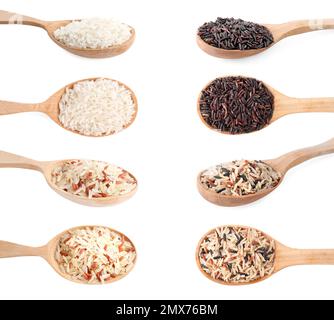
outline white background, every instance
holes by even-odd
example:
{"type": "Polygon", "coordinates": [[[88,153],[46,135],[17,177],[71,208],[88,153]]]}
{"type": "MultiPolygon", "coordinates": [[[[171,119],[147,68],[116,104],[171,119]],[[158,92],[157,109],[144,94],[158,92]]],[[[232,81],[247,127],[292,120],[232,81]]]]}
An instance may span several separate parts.
{"type": "Polygon", "coordinates": [[[303,248],[334,248],[333,217],[333,155],[309,161],[290,171],[281,187],[265,199],[246,207],[226,208],[215,206],[203,200],[196,190],[196,176],[199,171],[220,162],[243,158],[252,159],[269,159],[298,148],[320,143],[334,136],[334,114],[303,114],[286,116],[260,132],[241,136],[225,136],[211,131],[202,124],[196,113],[196,97],[206,83],[218,76],[233,74],[253,76],[264,81],[285,94],[298,97],[334,96],[333,74],[334,31],[320,31],[286,39],[263,54],[243,60],[220,60],[207,55],[196,46],[195,35],[198,26],[219,16],[236,17],[262,23],[278,23],[298,19],[333,18],[333,1],[240,1],[208,0],[204,1],[102,0],[87,1],[1,0],[1,9],[12,11],[46,20],[69,19],[99,16],[117,18],[135,27],[137,32],[136,42],[129,51],[118,57],[102,60],[91,60],[74,56],[57,47],[42,29],[27,26],[1,25],[0,78],[0,99],[21,102],[41,102],[66,84],[80,79],[97,76],[111,77],[129,85],[137,94],[139,102],[139,116],[130,128],[115,136],[102,138],[86,138],[63,130],[42,114],[22,114],[0,117],[0,149],[40,160],[79,158],[105,160],[123,167],[136,175],[140,183],[138,193],[130,201],[114,207],[102,208],[84,207],[63,199],[50,190],[40,173],[19,169],[0,169],[0,239],[35,246],[43,245],[57,234],[70,227],[88,224],[108,225],[124,233],[137,245],[138,260],[134,271],[121,281],[105,286],[87,286],[75,284],[62,279],[40,258],[0,259],[0,298],[137,299],[173,298],[210,299],[333,298],[334,266],[303,266],[286,269],[260,284],[241,287],[224,287],[208,280],[198,271],[195,261],[195,248],[201,236],[210,229],[223,224],[241,224],[257,227],[287,245],[303,248]]]}

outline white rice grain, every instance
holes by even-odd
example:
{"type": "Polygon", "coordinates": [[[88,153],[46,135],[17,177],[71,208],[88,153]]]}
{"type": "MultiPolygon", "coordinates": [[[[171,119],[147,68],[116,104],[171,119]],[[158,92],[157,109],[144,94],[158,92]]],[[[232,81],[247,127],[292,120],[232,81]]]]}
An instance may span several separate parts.
{"type": "Polygon", "coordinates": [[[131,91],[116,81],[108,79],[98,79],[94,80],[85,80],[77,83],[71,88],[67,88],[59,103],[59,120],[64,127],[72,131],[75,131],[88,136],[101,136],[119,132],[132,121],[135,113],[135,103],[133,99],[131,91]]]}
{"type": "Polygon", "coordinates": [[[91,18],[93,19],[85,19],[78,21],[74,21],[56,30],[54,33],[55,38],[63,44],[69,47],[84,49],[103,49],[117,45],[123,44],[125,42],[131,37],[131,28],[127,25],[112,19],[91,18]]]}

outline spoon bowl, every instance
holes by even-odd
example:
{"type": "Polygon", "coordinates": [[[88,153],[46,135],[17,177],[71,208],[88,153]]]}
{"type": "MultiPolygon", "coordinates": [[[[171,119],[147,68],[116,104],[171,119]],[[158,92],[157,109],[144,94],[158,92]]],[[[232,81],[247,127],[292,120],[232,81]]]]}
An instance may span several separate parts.
{"type": "MultiPolygon", "coordinates": [[[[48,262],[51,267],[61,276],[67,280],[71,281],[76,283],[83,284],[83,282],[79,280],[73,278],[68,274],[63,272],[60,267],[56,259],[55,255],[57,247],[59,243],[63,236],[69,232],[79,229],[101,227],[99,226],[81,226],[79,227],[71,228],[59,234],[50,241],[44,246],[40,247],[29,247],[4,241],[0,241],[0,258],[5,258],[27,256],[37,256],[41,257],[48,262]]],[[[136,263],[137,258],[137,253],[136,256],[132,267],[126,274],[118,276],[109,280],[104,282],[104,284],[109,284],[119,280],[123,278],[131,272],[136,263]]],[[[123,237],[127,241],[132,245],[136,253],[137,251],[133,243],[130,239],[120,232],[110,228],[107,228],[111,231],[115,232],[123,237]]],[[[96,285],[96,283],[90,283],[88,282],[84,284],[96,285]]]]}
{"type": "Polygon", "coordinates": [[[127,89],[131,94],[134,106],[134,112],[132,116],[131,121],[127,124],[123,126],[123,130],[129,127],[135,121],[138,111],[138,102],[135,93],[126,85],[119,81],[108,78],[89,78],[74,82],[64,87],[51,96],[49,99],[42,103],[33,104],[15,103],[17,102],[0,101],[0,115],[6,115],[24,112],[39,112],[43,113],[47,115],[57,124],[61,127],[66,130],[83,136],[94,137],[100,137],[107,136],[115,134],[115,132],[111,132],[100,136],[88,135],[81,132],[64,127],[62,123],[60,122],[59,117],[60,110],[59,109],[59,104],[62,97],[65,93],[67,89],[71,89],[78,83],[85,81],[93,80],[104,79],[115,81],[120,85],[127,89]]]}
{"type": "Polygon", "coordinates": [[[63,197],[73,202],[83,205],[96,207],[100,207],[113,205],[118,204],[125,201],[129,199],[136,193],[138,184],[137,180],[131,173],[127,172],[133,179],[135,181],[136,187],[128,193],[116,196],[111,196],[103,198],[94,198],[82,197],[63,190],[53,183],[52,178],[52,173],[54,169],[59,167],[68,160],[52,161],[42,162],[26,158],[13,154],[2,151],[0,151],[0,168],[19,168],[35,170],[41,172],[44,176],[49,186],[57,193],[63,197]]]}
{"type": "MultiPolygon", "coordinates": [[[[273,240],[275,244],[275,253],[274,268],[272,273],[268,275],[264,276],[253,281],[245,282],[227,282],[219,279],[215,279],[203,270],[201,264],[199,256],[200,251],[202,242],[205,240],[207,235],[215,231],[215,228],[203,236],[199,242],[196,251],[196,263],[200,271],[204,276],[210,280],[223,285],[232,286],[248,285],[258,283],[263,281],[269,278],[278,272],[286,268],[291,266],[304,265],[334,265],[334,249],[295,249],[284,245],[265,233],[256,229],[255,229],[263,234],[267,239],[271,241],[273,240]]],[[[236,227],[250,228],[251,227],[239,226],[231,226],[236,227]]]]}
{"type": "Polygon", "coordinates": [[[119,55],[123,53],[129,49],[133,43],[135,39],[135,30],[130,26],[131,31],[131,35],[128,40],[121,44],[102,49],[78,48],[67,46],[55,38],[54,33],[56,30],[67,25],[72,22],[72,20],[50,21],[45,21],[30,17],[18,14],[0,10],[0,24],[18,24],[29,25],[38,27],[42,28],[46,30],[50,38],[59,46],[65,50],[73,54],[84,57],[89,58],[106,58],[115,56],[119,55]]]}
{"type": "Polygon", "coordinates": [[[208,201],[220,206],[232,207],[246,205],[261,199],[261,198],[265,197],[278,188],[281,184],[288,170],[310,159],[327,154],[334,153],[334,138],[326,142],[315,146],[314,146],[290,152],[275,159],[267,160],[263,161],[281,175],[281,178],[279,182],[275,187],[266,189],[255,193],[242,196],[225,195],[219,194],[213,190],[210,190],[201,183],[201,178],[203,171],[197,176],[197,187],[200,194],[208,201]]]}
{"type": "Polygon", "coordinates": [[[293,21],[281,24],[264,24],[263,26],[267,28],[271,33],[274,40],[272,44],[267,47],[258,49],[242,50],[228,50],[220,48],[215,47],[205,42],[201,37],[197,35],[197,43],[200,48],[206,53],[215,57],[229,59],[236,59],[248,57],[261,53],[265,51],[270,48],[277,43],[287,37],[309,32],[320,30],[329,29],[334,29],[334,19],[321,19],[317,20],[307,20],[293,21]]]}

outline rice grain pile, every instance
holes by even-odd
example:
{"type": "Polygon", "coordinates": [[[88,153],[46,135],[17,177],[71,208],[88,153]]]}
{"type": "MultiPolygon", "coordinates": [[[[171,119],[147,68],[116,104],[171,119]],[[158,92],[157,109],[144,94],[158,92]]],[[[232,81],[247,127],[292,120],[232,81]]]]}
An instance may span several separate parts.
{"type": "Polygon", "coordinates": [[[63,44],[69,47],[84,49],[103,49],[122,44],[128,40],[131,36],[131,28],[127,25],[112,19],[91,18],[93,19],[85,19],[77,21],[74,21],[56,30],[54,33],[55,38],[63,44]]]}
{"type": "Polygon", "coordinates": [[[223,282],[232,284],[247,283],[255,281],[272,274],[274,270],[275,256],[275,241],[269,238],[260,231],[252,228],[235,226],[222,226],[207,234],[204,239],[200,244],[198,255],[201,267],[201,269],[213,279],[219,280],[223,282]]]}
{"type": "Polygon", "coordinates": [[[239,197],[251,194],[277,186],[281,179],[281,174],[274,170],[272,167],[261,161],[253,160],[255,161],[245,160],[237,160],[230,162],[217,165],[202,172],[200,176],[200,182],[206,189],[214,191],[218,194],[230,196],[235,196],[239,197]]]}
{"type": "Polygon", "coordinates": [[[128,194],[136,188],[137,184],[135,178],[122,168],[101,161],[87,160],[72,160],[64,162],[61,166],[55,168],[52,173],[52,181],[56,186],[62,190],[77,196],[85,198],[98,198],[115,197],[128,194]]]}
{"type": "Polygon", "coordinates": [[[129,273],[133,267],[136,257],[135,249],[131,242],[122,235],[105,227],[85,227],[70,231],[63,235],[58,244],[56,249],[55,258],[59,266],[61,272],[69,276],[74,280],[92,284],[102,284],[129,273]]]}
{"type": "Polygon", "coordinates": [[[101,136],[119,132],[125,127],[131,123],[135,114],[135,104],[131,91],[124,86],[113,80],[100,78],[95,80],[86,80],[78,82],[71,88],[67,88],[59,103],[59,120],[64,127],[72,131],[75,131],[88,136],[101,136]]]}
{"type": "Polygon", "coordinates": [[[216,21],[209,22],[202,25],[198,30],[199,37],[208,44],[217,48],[228,50],[244,50],[259,49],[269,47],[274,41],[272,33],[264,26],[254,23],[242,20],[243,19],[225,18],[217,18],[216,21]]]}
{"type": "Polygon", "coordinates": [[[202,118],[209,127],[218,131],[231,134],[240,134],[253,132],[261,129],[270,123],[274,110],[274,96],[263,82],[253,78],[234,76],[216,78],[201,92],[199,100],[199,110],[202,118]]]}

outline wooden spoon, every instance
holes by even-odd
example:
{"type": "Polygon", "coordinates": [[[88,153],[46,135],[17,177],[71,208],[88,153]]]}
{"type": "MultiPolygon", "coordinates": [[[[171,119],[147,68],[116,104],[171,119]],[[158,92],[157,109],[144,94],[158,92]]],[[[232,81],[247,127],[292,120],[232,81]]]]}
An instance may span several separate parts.
{"type": "Polygon", "coordinates": [[[232,286],[245,285],[257,283],[261,281],[265,280],[283,269],[291,266],[304,265],[334,265],[334,249],[296,249],[288,247],[282,244],[268,235],[262,232],[269,240],[275,240],[275,257],[274,270],[272,274],[263,277],[254,281],[243,283],[231,283],[222,281],[218,279],[214,279],[202,269],[199,257],[200,248],[201,244],[204,240],[208,234],[212,233],[215,230],[212,230],[203,236],[198,245],[196,251],[196,259],[197,265],[200,270],[204,276],[213,281],[220,284],[232,286]]]}
{"type": "MultiPolygon", "coordinates": [[[[56,260],[55,255],[58,244],[61,238],[67,233],[74,230],[78,229],[100,227],[98,226],[80,226],[65,231],[53,238],[49,243],[44,246],[40,247],[30,247],[8,242],[4,241],[0,241],[0,258],[22,257],[25,256],[37,256],[41,257],[47,261],[50,265],[59,275],[68,280],[74,282],[83,284],[84,282],[75,279],[70,276],[62,271],[59,266],[58,262],[56,260]]],[[[136,262],[136,258],[135,256],[134,264],[131,270],[127,274],[119,276],[103,283],[109,284],[125,277],[133,268],[136,262]]],[[[119,234],[124,237],[124,239],[132,244],[134,249],[135,247],[131,241],[123,234],[115,230],[108,228],[110,230],[119,234]]],[[[92,284],[88,282],[84,284],[92,284]]]]}
{"type": "Polygon", "coordinates": [[[69,20],[55,21],[44,21],[30,17],[18,14],[5,11],[0,11],[0,24],[20,24],[34,26],[42,28],[46,30],[49,36],[57,45],[70,52],[77,55],[89,58],[104,58],[111,57],[122,54],[130,48],[133,43],[135,39],[135,30],[131,26],[131,36],[128,40],[121,44],[106,48],[102,49],[88,49],[76,48],[67,46],[56,39],[54,35],[54,32],[61,27],[65,26],[73,21],[69,20]]]}
{"type": "Polygon", "coordinates": [[[197,176],[197,184],[200,194],[207,200],[215,204],[222,206],[228,206],[228,207],[245,205],[258,200],[266,196],[280,186],[288,170],[308,160],[322,155],[329,154],[334,152],[334,138],[319,145],[314,146],[290,152],[275,159],[262,161],[271,166],[277,172],[281,174],[281,179],[277,186],[273,188],[269,188],[255,193],[242,196],[235,196],[219,194],[212,190],[207,189],[201,182],[201,176],[203,171],[197,176]]]}
{"type": "MultiPolygon", "coordinates": [[[[59,119],[59,103],[62,97],[66,90],[74,87],[74,85],[80,82],[88,80],[96,80],[101,78],[90,78],[88,79],[80,80],[72,83],[66,86],[54,94],[47,100],[45,102],[32,104],[21,103],[4,101],[0,101],[0,115],[6,115],[19,113],[26,112],[41,112],[46,114],[56,123],[63,128],[69,131],[85,136],[95,137],[99,137],[106,136],[114,134],[114,132],[100,136],[96,136],[88,135],[82,133],[75,130],[72,130],[63,126],[59,119]]],[[[117,83],[125,87],[131,94],[134,105],[135,111],[130,122],[127,125],[123,126],[123,130],[127,128],[133,123],[136,118],[138,110],[138,104],[136,96],[132,90],[127,86],[121,82],[117,81],[117,83]]],[[[117,80],[110,79],[109,80],[115,81],[117,80]]]]}
{"type": "Polygon", "coordinates": [[[35,170],[41,172],[45,177],[47,182],[52,189],[60,195],[71,201],[84,205],[89,206],[105,206],[117,204],[126,200],[132,197],[135,193],[137,189],[138,184],[136,178],[130,173],[129,173],[132,178],[136,181],[136,188],[128,193],[121,195],[117,196],[113,196],[102,198],[88,198],[74,195],[61,189],[53,183],[52,178],[52,173],[54,169],[59,167],[68,160],[42,162],[30,159],[17,155],[1,151],[0,150],[0,168],[21,168],[35,170]]]}
{"type": "Polygon", "coordinates": [[[293,21],[281,24],[265,24],[264,26],[272,33],[274,41],[271,45],[265,48],[258,49],[244,50],[229,50],[218,48],[208,44],[204,41],[197,34],[197,41],[198,45],[202,50],[211,55],[216,57],[230,59],[235,59],[242,58],[254,55],[262,52],[268,49],[283,39],[287,37],[304,33],[314,31],[328,29],[334,29],[334,19],[326,19],[322,20],[320,19],[318,20],[307,20],[293,21]]]}
{"type": "MultiPolygon", "coordinates": [[[[289,97],[281,93],[270,86],[264,83],[265,87],[273,94],[274,98],[273,115],[269,122],[264,128],[271,124],[282,117],[291,114],[301,113],[316,112],[334,112],[334,98],[297,98],[289,97]]],[[[202,90],[198,98],[197,103],[197,111],[200,118],[204,125],[210,129],[217,132],[224,134],[231,134],[230,132],[224,131],[219,130],[212,127],[206,122],[201,113],[200,106],[201,96],[203,91],[207,89],[211,85],[212,81],[211,80],[202,90]]]]}

